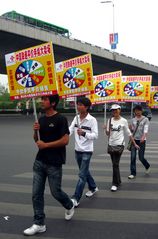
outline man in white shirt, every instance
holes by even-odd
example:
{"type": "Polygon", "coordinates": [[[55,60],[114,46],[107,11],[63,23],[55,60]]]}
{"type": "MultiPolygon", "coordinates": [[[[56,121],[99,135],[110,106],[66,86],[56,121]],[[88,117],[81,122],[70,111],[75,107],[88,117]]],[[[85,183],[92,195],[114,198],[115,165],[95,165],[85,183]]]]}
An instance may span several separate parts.
{"type": "Polygon", "coordinates": [[[98,126],[97,121],[93,116],[89,114],[89,110],[91,105],[91,101],[88,98],[84,97],[80,97],[78,98],[77,99],[77,110],[79,114],[75,116],[69,128],[71,136],[73,132],[74,133],[75,139],[75,156],[79,169],[79,177],[74,194],[72,197],[73,203],[74,201],[74,206],[77,207],[82,196],[83,192],[86,183],[87,181],[88,185],[89,190],[86,194],[87,197],[90,197],[94,195],[98,190],[98,189],[94,180],[90,173],[89,168],[90,160],[93,153],[93,141],[98,138],[98,126]]]}

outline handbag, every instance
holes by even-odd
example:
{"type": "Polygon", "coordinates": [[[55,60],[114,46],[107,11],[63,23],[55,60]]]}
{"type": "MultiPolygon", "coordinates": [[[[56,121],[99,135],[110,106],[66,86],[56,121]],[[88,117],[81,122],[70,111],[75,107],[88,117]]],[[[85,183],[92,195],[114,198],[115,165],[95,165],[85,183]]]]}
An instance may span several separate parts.
{"type": "Polygon", "coordinates": [[[124,145],[122,144],[123,145],[119,145],[113,146],[108,144],[107,153],[110,154],[116,153],[117,154],[122,154],[122,153],[124,149],[124,145]]]}
{"type": "MultiPolygon", "coordinates": [[[[110,145],[108,143],[107,152],[109,154],[114,154],[112,153],[118,154],[122,154],[122,153],[124,149],[124,144],[123,146],[124,139],[121,145],[114,145],[116,146],[110,145]]],[[[110,133],[111,129],[110,131],[111,127],[110,129],[111,122],[111,118],[110,117],[109,124],[109,132],[108,141],[109,141],[110,133]]]]}
{"type": "Polygon", "coordinates": [[[131,151],[132,147],[132,141],[130,139],[127,146],[127,150],[131,151]]]}
{"type": "MultiPolygon", "coordinates": [[[[131,139],[130,139],[127,145],[127,150],[131,151],[132,150],[132,146],[133,144],[131,140],[131,139]]],[[[139,121],[137,121],[137,124],[134,132],[133,133],[133,138],[134,136],[135,135],[140,123],[144,118],[139,121]]]]}

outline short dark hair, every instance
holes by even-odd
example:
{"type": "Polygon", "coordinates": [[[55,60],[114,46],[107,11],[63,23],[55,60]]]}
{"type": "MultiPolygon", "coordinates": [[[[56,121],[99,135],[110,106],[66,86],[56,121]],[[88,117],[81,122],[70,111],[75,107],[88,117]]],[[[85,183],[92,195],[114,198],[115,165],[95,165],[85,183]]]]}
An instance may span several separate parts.
{"type": "Polygon", "coordinates": [[[55,95],[44,96],[41,98],[45,97],[49,99],[50,104],[55,103],[53,106],[54,111],[55,110],[59,102],[60,97],[59,96],[58,94],[53,94],[55,95]]]}
{"type": "Polygon", "coordinates": [[[133,110],[134,112],[136,110],[143,111],[143,110],[141,105],[136,105],[133,110]]]}
{"type": "Polygon", "coordinates": [[[80,103],[84,105],[86,108],[87,106],[87,110],[88,112],[91,106],[91,102],[89,98],[82,96],[83,97],[78,97],[77,100],[77,104],[80,103]]]}

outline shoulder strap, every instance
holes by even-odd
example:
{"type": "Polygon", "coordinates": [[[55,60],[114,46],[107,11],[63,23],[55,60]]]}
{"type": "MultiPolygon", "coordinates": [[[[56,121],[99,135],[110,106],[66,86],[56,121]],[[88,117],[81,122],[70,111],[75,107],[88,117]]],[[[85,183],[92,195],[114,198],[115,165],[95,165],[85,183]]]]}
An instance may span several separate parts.
{"type": "Polygon", "coordinates": [[[144,116],[140,121],[137,121],[137,125],[134,132],[133,133],[133,137],[135,135],[138,128],[140,124],[140,122],[144,120],[144,116]]]}

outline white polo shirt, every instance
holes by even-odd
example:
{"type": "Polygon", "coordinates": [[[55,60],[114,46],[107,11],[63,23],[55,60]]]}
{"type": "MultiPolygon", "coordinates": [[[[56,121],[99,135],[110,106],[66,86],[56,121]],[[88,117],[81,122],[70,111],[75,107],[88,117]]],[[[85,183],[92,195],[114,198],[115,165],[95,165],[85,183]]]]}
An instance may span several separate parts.
{"type": "Polygon", "coordinates": [[[75,140],[75,150],[81,152],[93,152],[94,147],[93,144],[94,139],[97,139],[98,137],[98,125],[97,121],[93,116],[88,113],[86,117],[81,121],[79,115],[75,116],[69,128],[70,132],[70,134],[71,136],[74,132],[75,140]],[[77,129],[80,128],[86,133],[85,136],[79,136],[77,132],[77,129]],[[78,126],[77,124],[79,124],[79,128],[78,126]],[[78,116],[78,120],[77,118],[78,116]]]}

